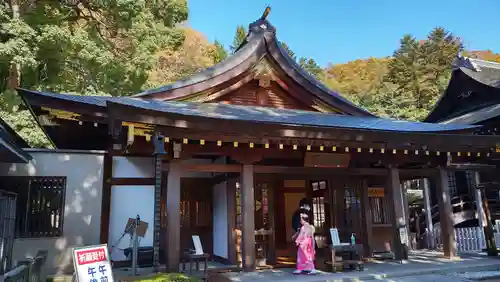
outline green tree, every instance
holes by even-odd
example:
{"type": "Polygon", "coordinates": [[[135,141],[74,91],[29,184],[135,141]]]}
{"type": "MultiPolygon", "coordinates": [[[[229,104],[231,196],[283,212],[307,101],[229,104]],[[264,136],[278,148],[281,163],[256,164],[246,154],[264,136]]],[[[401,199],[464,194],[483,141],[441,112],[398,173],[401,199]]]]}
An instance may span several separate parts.
{"type": "Polygon", "coordinates": [[[319,79],[321,79],[321,77],[323,73],[323,69],[316,63],[314,59],[310,58],[309,59],[302,57],[301,57],[298,62],[301,67],[307,71],[313,76],[319,79]]]}
{"type": "Polygon", "coordinates": [[[183,43],[183,32],[175,26],[187,19],[187,4],[185,0],[133,1],[112,0],[108,1],[91,0],[59,1],[41,1],[11,0],[0,3],[0,81],[8,83],[0,84],[3,116],[13,116],[8,121],[13,128],[20,131],[22,137],[35,146],[46,146],[46,142],[22,132],[40,132],[32,121],[31,131],[26,130],[25,112],[19,110],[19,100],[14,93],[15,87],[81,94],[126,95],[140,91],[156,61],[155,55],[158,50],[169,48],[176,48],[183,43]]]}
{"type": "MultiPolygon", "coordinates": [[[[388,68],[387,81],[394,84],[398,87],[397,91],[398,95],[405,99],[401,99],[404,103],[395,105],[393,106],[411,109],[415,108],[419,110],[423,109],[431,101],[431,88],[426,79],[425,78],[425,69],[423,56],[420,42],[414,37],[410,35],[405,35],[401,40],[400,47],[394,53],[393,58],[390,62],[388,68]]],[[[407,114],[409,115],[402,118],[406,118],[414,114],[407,114]]]]}
{"type": "Polygon", "coordinates": [[[289,56],[295,60],[296,60],[296,56],[295,54],[289,47],[285,42],[280,42],[282,48],[287,52],[289,56]]]}
{"type": "Polygon", "coordinates": [[[228,53],[222,43],[221,43],[217,40],[215,40],[214,43],[214,47],[213,58],[214,64],[216,64],[224,60],[228,57],[228,53]]]}
{"type": "Polygon", "coordinates": [[[431,100],[433,103],[446,88],[451,74],[451,66],[453,61],[459,53],[463,50],[463,45],[460,39],[440,26],[432,30],[427,37],[427,40],[420,46],[423,54],[425,78],[426,82],[432,86],[433,96],[431,100]]]}
{"type": "Polygon", "coordinates": [[[239,47],[246,41],[247,32],[244,26],[242,25],[238,25],[236,30],[232,44],[230,47],[230,51],[234,54],[239,47]]]}

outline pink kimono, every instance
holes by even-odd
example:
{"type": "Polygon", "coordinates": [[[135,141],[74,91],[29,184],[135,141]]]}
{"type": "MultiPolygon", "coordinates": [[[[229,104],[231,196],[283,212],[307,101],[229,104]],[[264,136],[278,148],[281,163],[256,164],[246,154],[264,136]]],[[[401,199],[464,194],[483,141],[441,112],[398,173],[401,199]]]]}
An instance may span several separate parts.
{"type": "Polygon", "coordinates": [[[315,251],[314,240],[314,227],[308,224],[306,224],[301,227],[298,237],[295,241],[298,247],[297,256],[297,263],[296,267],[297,271],[312,271],[315,269],[314,262],[315,251]]]}

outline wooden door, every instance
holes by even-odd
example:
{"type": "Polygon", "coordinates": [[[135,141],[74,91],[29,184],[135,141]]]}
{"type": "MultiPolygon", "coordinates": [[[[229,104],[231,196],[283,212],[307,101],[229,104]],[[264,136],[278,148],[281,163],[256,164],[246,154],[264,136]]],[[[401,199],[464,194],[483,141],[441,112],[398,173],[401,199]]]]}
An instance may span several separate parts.
{"type": "Polygon", "coordinates": [[[311,181],[310,184],[309,194],[311,195],[312,207],[312,215],[313,215],[311,223],[315,226],[315,237],[318,247],[322,247],[328,242],[329,234],[329,228],[333,226],[330,213],[330,206],[331,199],[329,191],[329,181],[325,180],[318,181],[311,181]]]}
{"type": "Polygon", "coordinates": [[[211,254],[213,251],[213,225],[212,196],[212,187],[206,179],[198,178],[183,178],[181,181],[181,205],[180,209],[181,217],[181,250],[188,250],[194,248],[192,240],[192,235],[198,235],[200,238],[204,252],[211,254]]]}
{"type": "Polygon", "coordinates": [[[354,233],[356,237],[357,242],[361,242],[361,236],[363,236],[362,227],[362,211],[361,196],[362,180],[351,178],[345,178],[343,179],[336,179],[332,188],[334,195],[332,198],[335,203],[332,213],[335,217],[334,222],[334,227],[338,228],[341,242],[350,242],[351,235],[354,233]]]}
{"type": "MultiPolygon", "coordinates": [[[[270,264],[274,263],[275,259],[275,250],[274,207],[273,202],[274,202],[272,182],[258,182],[255,186],[254,194],[255,202],[254,210],[255,228],[255,243],[257,264],[261,264],[265,263],[270,264]]],[[[238,183],[236,186],[236,229],[240,231],[242,226],[241,207],[241,191],[238,183]]],[[[237,257],[241,257],[241,248],[237,244],[237,257]]]]}

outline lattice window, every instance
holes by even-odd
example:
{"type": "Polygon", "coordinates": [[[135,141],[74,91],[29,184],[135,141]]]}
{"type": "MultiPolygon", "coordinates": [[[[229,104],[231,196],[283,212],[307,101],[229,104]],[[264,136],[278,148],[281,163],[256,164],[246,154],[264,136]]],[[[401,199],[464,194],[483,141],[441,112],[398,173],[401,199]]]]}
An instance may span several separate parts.
{"type": "Polygon", "coordinates": [[[325,214],[324,197],[314,197],[313,200],[313,204],[314,222],[314,226],[317,228],[323,228],[325,224],[326,218],[325,219],[325,214]]]}
{"type": "Polygon", "coordinates": [[[455,174],[452,170],[451,172],[448,172],[448,182],[450,190],[450,193],[452,197],[458,196],[457,195],[457,188],[455,174]]]}
{"type": "Polygon", "coordinates": [[[2,188],[18,194],[16,212],[16,237],[28,238],[33,237],[58,237],[63,235],[64,202],[66,186],[66,177],[5,177],[1,180],[2,188]]]}
{"type": "Polygon", "coordinates": [[[357,191],[350,187],[346,186],[344,188],[345,193],[344,196],[344,221],[345,227],[352,227],[356,225],[358,217],[361,211],[360,208],[360,204],[359,195],[355,195],[357,191]]]}
{"type": "Polygon", "coordinates": [[[240,185],[237,181],[236,186],[236,204],[235,202],[236,210],[236,229],[237,229],[241,230],[242,226],[242,214],[241,195],[241,190],[240,185]]]}
{"type": "Polygon", "coordinates": [[[369,203],[372,215],[372,223],[375,224],[390,224],[391,222],[391,215],[389,207],[389,204],[386,198],[382,197],[370,197],[369,199],[369,203]]]}

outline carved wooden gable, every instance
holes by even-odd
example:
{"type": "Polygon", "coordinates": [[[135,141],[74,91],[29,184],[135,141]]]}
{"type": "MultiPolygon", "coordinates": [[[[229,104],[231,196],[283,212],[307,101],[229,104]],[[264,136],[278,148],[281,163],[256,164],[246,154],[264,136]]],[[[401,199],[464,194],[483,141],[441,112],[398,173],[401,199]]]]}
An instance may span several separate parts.
{"type": "Polygon", "coordinates": [[[299,93],[293,93],[294,90],[290,89],[288,85],[269,64],[266,59],[262,59],[251,71],[251,78],[240,87],[222,95],[211,96],[199,101],[208,102],[218,102],[242,105],[257,106],[315,111],[326,112],[334,112],[334,111],[313,98],[313,94],[307,92],[303,90],[299,93]]]}

